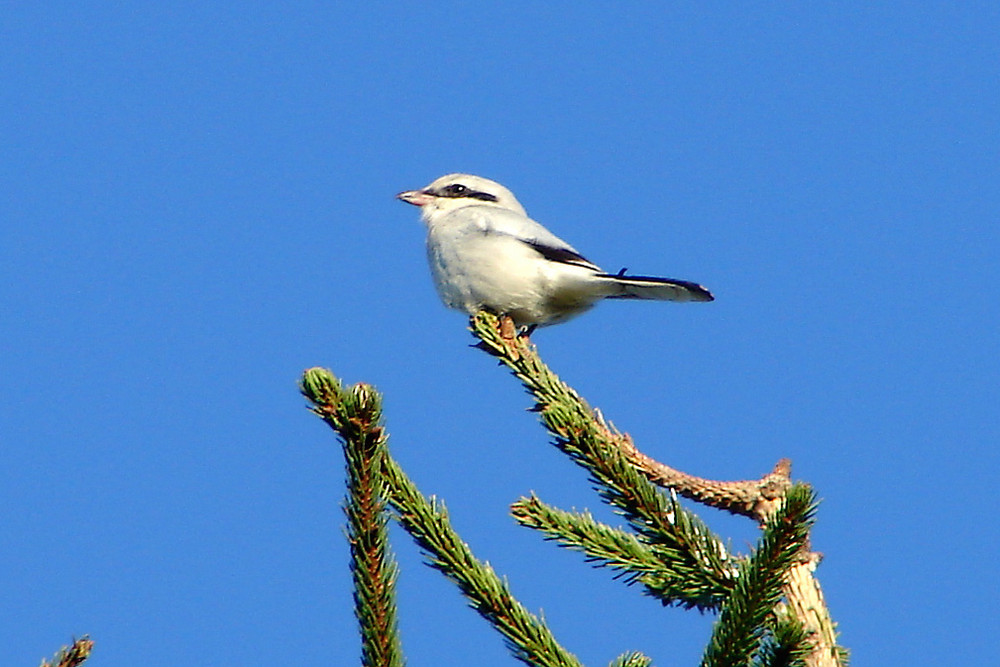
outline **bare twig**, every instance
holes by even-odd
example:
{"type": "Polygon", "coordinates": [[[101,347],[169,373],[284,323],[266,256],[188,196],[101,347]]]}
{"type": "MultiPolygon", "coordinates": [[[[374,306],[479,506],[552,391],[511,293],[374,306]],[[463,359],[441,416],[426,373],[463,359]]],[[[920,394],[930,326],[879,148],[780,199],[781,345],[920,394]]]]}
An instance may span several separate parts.
{"type": "Polygon", "coordinates": [[[639,451],[626,433],[619,437],[619,446],[629,459],[649,480],[658,485],[675,490],[679,495],[711,507],[754,518],[762,523],[777,508],[784,493],[791,484],[790,475],[791,462],[787,459],[779,460],[772,472],[757,480],[731,481],[711,480],[684,473],[654,459],[639,451]]]}

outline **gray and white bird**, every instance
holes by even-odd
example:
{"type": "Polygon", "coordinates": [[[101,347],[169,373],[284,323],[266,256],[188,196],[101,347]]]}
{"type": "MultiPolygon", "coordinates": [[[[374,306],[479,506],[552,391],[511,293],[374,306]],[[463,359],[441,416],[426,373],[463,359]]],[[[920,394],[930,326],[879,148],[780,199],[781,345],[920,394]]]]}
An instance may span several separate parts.
{"type": "Polygon", "coordinates": [[[517,327],[527,329],[561,323],[586,311],[602,299],[613,298],[706,302],[715,299],[707,289],[693,282],[655,277],[607,273],[580,254],[577,250],[532,219],[510,191],[492,180],[472,175],[455,173],[443,176],[422,189],[402,192],[396,198],[421,208],[421,217],[427,228],[427,253],[433,279],[440,297],[447,306],[472,314],[483,309],[511,317],[517,327]]]}

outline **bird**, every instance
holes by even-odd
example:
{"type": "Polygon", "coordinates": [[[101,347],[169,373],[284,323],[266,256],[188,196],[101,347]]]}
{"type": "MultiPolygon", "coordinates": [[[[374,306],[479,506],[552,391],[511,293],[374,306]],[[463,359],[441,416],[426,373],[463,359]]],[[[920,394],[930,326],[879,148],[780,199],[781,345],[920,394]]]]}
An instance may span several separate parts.
{"type": "Polygon", "coordinates": [[[427,229],[426,246],[428,260],[436,290],[446,306],[472,315],[483,309],[512,319],[519,331],[529,334],[536,328],[562,323],[584,312],[603,299],[637,299],[688,302],[707,302],[715,300],[710,291],[696,282],[648,276],[626,275],[626,269],[609,274],[532,218],[509,189],[492,180],[471,174],[453,173],[438,178],[422,189],[400,192],[396,198],[418,207],[427,229]]]}

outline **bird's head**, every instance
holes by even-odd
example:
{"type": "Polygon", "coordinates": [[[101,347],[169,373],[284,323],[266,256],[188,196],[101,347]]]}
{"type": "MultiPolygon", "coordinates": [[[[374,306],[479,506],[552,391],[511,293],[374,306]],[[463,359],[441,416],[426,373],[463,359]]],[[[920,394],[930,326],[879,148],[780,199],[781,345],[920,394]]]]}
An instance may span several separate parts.
{"type": "Polygon", "coordinates": [[[422,216],[425,220],[436,214],[446,213],[467,206],[491,206],[514,211],[526,216],[525,210],[509,190],[495,181],[472,175],[455,173],[440,177],[421,190],[406,191],[398,194],[396,198],[422,208],[422,216]]]}

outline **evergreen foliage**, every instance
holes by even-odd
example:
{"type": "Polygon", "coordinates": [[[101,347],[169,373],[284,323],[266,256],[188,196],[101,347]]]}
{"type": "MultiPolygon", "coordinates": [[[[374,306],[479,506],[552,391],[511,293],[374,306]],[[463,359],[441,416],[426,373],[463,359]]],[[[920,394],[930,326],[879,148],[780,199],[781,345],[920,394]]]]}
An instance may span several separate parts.
{"type": "MultiPolygon", "coordinates": [[[[637,463],[642,456],[627,436],[619,432],[547,368],[527,343],[506,333],[495,316],[479,312],[470,323],[480,347],[505,363],[535,399],[534,408],[558,448],[587,470],[597,494],[624,518],[631,532],[598,522],[587,512],[570,512],[549,506],[533,495],[513,503],[513,518],[560,546],[582,553],[587,562],[610,569],[627,584],[635,584],[664,604],[717,612],[719,616],[702,661],[703,667],[810,665],[846,665],[840,650],[816,650],[816,637],[823,635],[781,602],[788,596],[789,571],[808,560],[808,537],[815,518],[817,500],[810,487],[781,481],[780,468],[763,482],[716,483],[686,476],[710,491],[697,499],[712,506],[712,488],[739,488],[741,505],[717,503],[727,510],[761,519],[762,536],[749,556],[736,556],[696,515],[681,505],[672,486],[666,492],[655,485],[658,479],[637,463]]],[[[396,569],[388,549],[385,521],[389,511],[425,553],[428,563],[454,582],[473,608],[501,633],[513,656],[527,665],[577,667],[579,660],[559,644],[546,625],[514,598],[506,581],[476,557],[451,526],[443,502],[423,496],[387,452],[378,392],[365,384],[344,387],[328,370],[310,369],[300,386],[318,414],[336,431],[344,443],[348,472],[348,518],[356,591],[356,614],[361,626],[363,665],[402,665],[395,618],[394,587],[396,569]]],[[[611,667],[647,667],[652,660],[638,652],[626,652],[611,662],[611,667]]],[[[833,637],[832,621],[822,630],[833,637]]]]}
{"type": "Polygon", "coordinates": [[[302,392],[314,402],[315,410],[339,435],[342,441],[347,471],[347,496],[344,509],[347,516],[347,534],[351,552],[351,568],[354,584],[355,611],[362,639],[362,666],[367,667],[400,667],[404,664],[398,631],[395,597],[395,585],[398,569],[390,551],[388,539],[385,482],[381,469],[388,455],[386,437],[381,424],[381,395],[368,385],[358,384],[345,390],[332,374],[314,369],[306,373],[302,382],[302,392]]]}

